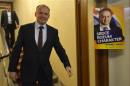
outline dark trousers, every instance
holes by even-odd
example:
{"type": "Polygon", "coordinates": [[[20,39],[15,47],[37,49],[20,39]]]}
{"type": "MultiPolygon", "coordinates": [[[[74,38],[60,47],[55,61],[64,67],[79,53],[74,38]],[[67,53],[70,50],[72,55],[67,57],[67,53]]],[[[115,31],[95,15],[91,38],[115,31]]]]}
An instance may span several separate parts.
{"type": "Polygon", "coordinates": [[[47,69],[51,70],[49,69],[51,68],[45,68],[45,70],[39,69],[38,73],[36,74],[38,74],[36,80],[35,81],[31,83],[25,82],[22,83],[22,86],[53,86],[52,73],[48,72],[50,71],[46,71],[46,69],[49,70],[47,69]]]}
{"type": "Polygon", "coordinates": [[[9,48],[13,48],[13,47],[15,40],[15,28],[12,27],[15,27],[11,24],[8,24],[6,28],[5,29],[5,37],[7,44],[9,48]]]}

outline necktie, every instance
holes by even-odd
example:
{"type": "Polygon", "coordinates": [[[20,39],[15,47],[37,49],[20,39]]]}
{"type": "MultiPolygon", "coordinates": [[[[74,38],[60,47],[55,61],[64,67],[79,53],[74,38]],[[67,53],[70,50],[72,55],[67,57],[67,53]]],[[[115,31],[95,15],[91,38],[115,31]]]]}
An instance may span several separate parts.
{"type": "Polygon", "coordinates": [[[104,27],[103,30],[103,31],[107,31],[108,29],[108,27],[104,27]]]}
{"type": "Polygon", "coordinates": [[[44,29],[44,27],[42,26],[39,27],[39,31],[38,42],[38,48],[41,49],[43,44],[42,41],[43,43],[43,38],[42,29],[44,29]]]}

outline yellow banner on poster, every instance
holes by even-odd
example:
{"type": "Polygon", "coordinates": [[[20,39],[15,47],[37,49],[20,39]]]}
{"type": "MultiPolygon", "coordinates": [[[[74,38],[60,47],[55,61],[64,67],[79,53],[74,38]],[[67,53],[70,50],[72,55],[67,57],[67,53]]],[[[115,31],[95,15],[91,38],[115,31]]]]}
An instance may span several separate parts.
{"type": "Polygon", "coordinates": [[[95,41],[94,43],[95,49],[124,49],[125,43],[124,30],[125,26],[124,21],[124,14],[123,14],[124,12],[122,6],[121,8],[117,7],[110,7],[112,8],[108,7],[110,8],[102,7],[104,8],[95,8],[94,11],[94,41],[95,41]]]}

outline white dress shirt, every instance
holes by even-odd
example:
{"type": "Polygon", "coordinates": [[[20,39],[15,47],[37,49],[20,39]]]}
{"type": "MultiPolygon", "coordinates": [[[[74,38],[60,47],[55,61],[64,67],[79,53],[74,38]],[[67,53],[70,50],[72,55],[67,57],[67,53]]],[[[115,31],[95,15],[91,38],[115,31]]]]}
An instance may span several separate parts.
{"type": "Polygon", "coordinates": [[[45,28],[43,30],[42,28],[43,34],[42,33],[43,37],[42,36],[43,40],[42,44],[43,42],[42,47],[44,45],[47,39],[47,28],[46,24],[42,25],[38,24],[40,23],[35,22],[35,41],[38,46],[38,42],[39,30],[40,30],[39,27],[42,26],[45,28]]]}
{"type": "Polygon", "coordinates": [[[100,31],[104,31],[104,27],[105,27],[109,28],[106,30],[110,30],[112,29],[108,26],[110,25],[104,25],[100,24],[100,31]]]}
{"type": "Polygon", "coordinates": [[[12,24],[11,14],[12,13],[7,11],[8,20],[8,24],[12,24]]]}

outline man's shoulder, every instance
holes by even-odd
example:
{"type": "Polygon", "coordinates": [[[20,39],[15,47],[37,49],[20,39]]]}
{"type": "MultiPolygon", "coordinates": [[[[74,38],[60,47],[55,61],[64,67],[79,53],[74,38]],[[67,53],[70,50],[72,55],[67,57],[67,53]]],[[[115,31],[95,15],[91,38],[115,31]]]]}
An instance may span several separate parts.
{"type": "Polygon", "coordinates": [[[98,24],[99,25],[94,25],[94,32],[99,32],[100,30],[100,25],[98,24]]]}
{"type": "Polygon", "coordinates": [[[24,30],[23,31],[31,29],[35,28],[34,27],[34,23],[29,23],[21,25],[20,29],[24,30]]]}
{"type": "Polygon", "coordinates": [[[6,13],[7,11],[6,10],[2,10],[1,14],[2,13],[6,13]]]}
{"type": "Polygon", "coordinates": [[[112,25],[110,26],[111,30],[115,30],[113,31],[117,30],[117,31],[121,30],[121,27],[115,25],[112,25]]]}
{"type": "Polygon", "coordinates": [[[57,32],[59,30],[54,27],[47,24],[47,29],[51,31],[56,31],[57,32]]]}
{"type": "Polygon", "coordinates": [[[94,28],[99,28],[100,26],[100,24],[96,24],[98,25],[94,25],[94,28]]]}

